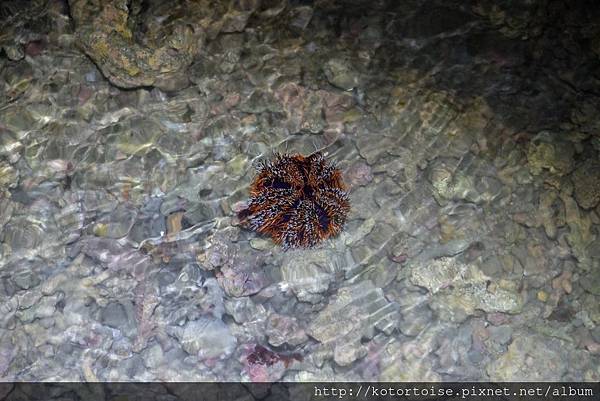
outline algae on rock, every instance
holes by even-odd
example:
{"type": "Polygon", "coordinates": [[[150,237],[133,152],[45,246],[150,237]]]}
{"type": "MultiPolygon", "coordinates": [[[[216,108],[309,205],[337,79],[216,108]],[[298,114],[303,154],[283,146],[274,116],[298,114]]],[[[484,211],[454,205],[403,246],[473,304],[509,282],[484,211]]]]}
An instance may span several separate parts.
{"type": "Polygon", "coordinates": [[[515,314],[520,312],[524,303],[523,297],[518,293],[516,283],[506,280],[493,280],[485,275],[478,267],[457,262],[454,258],[444,257],[431,261],[418,263],[411,267],[410,280],[413,284],[426,288],[431,294],[431,307],[438,311],[441,319],[453,321],[463,321],[478,310],[482,310],[486,312],[501,312],[515,314]]]}

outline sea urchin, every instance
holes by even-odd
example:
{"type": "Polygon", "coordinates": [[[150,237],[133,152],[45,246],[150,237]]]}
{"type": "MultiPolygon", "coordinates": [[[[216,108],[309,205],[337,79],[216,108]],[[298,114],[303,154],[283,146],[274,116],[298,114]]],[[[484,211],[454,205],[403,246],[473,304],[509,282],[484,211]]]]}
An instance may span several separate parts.
{"type": "Polygon", "coordinates": [[[323,240],[340,233],[345,222],[350,206],[340,170],[332,163],[327,161],[319,151],[308,156],[283,154],[275,154],[271,161],[263,162],[259,167],[259,171],[250,187],[250,198],[247,208],[237,213],[241,223],[246,228],[271,236],[275,243],[281,244],[284,249],[299,247],[311,247],[323,240]]]}

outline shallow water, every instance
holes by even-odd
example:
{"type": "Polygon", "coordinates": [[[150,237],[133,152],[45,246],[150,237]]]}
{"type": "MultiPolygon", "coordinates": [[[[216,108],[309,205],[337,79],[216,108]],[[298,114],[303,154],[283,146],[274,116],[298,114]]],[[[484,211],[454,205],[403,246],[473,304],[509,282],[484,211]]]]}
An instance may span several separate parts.
{"type": "MultiPolygon", "coordinates": [[[[332,380],[431,381],[600,380],[600,139],[597,29],[578,7],[564,11],[544,2],[539,8],[493,8],[487,0],[453,8],[441,2],[351,2],[342,10],[325,1],[309,5],[296,2],[239,10],[235,4],[214,10],[198,53],[183,75],[190,81],[176,90],[147,86],[120,90],[81,49],[67,4],[52,1],[26,3],[28,8],[6,8],[0,56],[0,77],[5,95],[0,101],[0,380],[126,380],[145,381],[332,380]],[[267,239],[239,227],[235,212],[244,205],[257,164],[277,152],[309,154],[319,150],[342,168],[352,207],[343,234],[312,249],[283,250],[267,239]],[[550,23],[571,20],[565,36],[550,23]]],[[[150,2],[146,13],[167,17],[171,13],[150,2]]]]}

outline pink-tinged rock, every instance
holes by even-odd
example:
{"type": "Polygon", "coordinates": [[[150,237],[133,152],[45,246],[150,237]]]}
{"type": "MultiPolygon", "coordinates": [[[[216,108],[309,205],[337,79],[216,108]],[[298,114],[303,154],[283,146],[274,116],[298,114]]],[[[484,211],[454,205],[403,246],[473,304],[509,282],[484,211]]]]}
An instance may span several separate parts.
{"type": "Polygon", "coordinates": [[[373,381],[377,380],[381,373],[381,364],[382,354],[384,351],[384,344],[378,344],[373,342],[369,342],[367,346],[367,355],[362,359],[357,362],[356,371],[361,373],[360,375],[364,380],[369,381],[373,381]]]}
{"type": "Polygon", "coordinates": [[[320,90],[316,92],[319,97],[323,99],[323,113],[326,125],[325,132],[329,131],[328,135],[333,136],[337,136],[341,134],[345,131],[345,123],[347,119],[347,111],[353,107],[354,103],[352,96],[345,94],[337,94],[323,90],[320,90]]]}
{"type": "Polygon", "coordinates": [[[510,316],[506,314],[502,313],[491,313],[487,314],[487,321],[496,326],[502,325],[506,324],[510,322],[510,316]]]}
{"type": "Polygon", "coordinates": [[[72,171],[73,169],[73,165],[71,161],[63,159],[52,159],[47,162],[47,166],[50,171],[54,173],[67,173],[72,171]]]}
{"type": "Polygon", "coordinates": [[[277,347],[286,343],[293,346],[298,345],[308,340],[308,338],[304,330],[298,322],[296,318],[275,313],[273,313],[268,317],[266,324],[265,333],[268,337],[269,344],[277,347]]]}
{"type": "Polygon", "coordinates": [[[347,94],[342,94],[321,90],[316,92],[324,100],[325,106],[324,111],[326,120],[329,124],[342,120],[344,113],[354,106],[354,100],[352,96],[347,94]]]}
{"type": "Polygon", "coordinates": [[[82,105],[86,103],[92,95],[94,93],[92,89],[86,86],[82,85],[81,84],[78,94],[78,99],[79,105],[82,105]]]}
{"type": "Polygon", "coordinates": [[[294,83],[287,83],[280,86],[274,93],[276,98],[281,102],[285,110],[292,111],[297,110],[302,107],[303,100],[306,96],[306,89],[303,87],[294,83]]]}
{"type": "Polygon", "coordinates": [[[302,356],[298,354],[294,354],[288,355],[275,352],[268,349],[258,344],[252,345],[248,344],[244,349],[242,356],[242,363],[244,366],[244,370],[247,374],[252,382],[272,382],[281,379],[289,366],[296,361],[302,361],[302,356]]]}
{"type": "Polygon", "coordinates": [[[372,171],[370,166],[363,162],[359,162],[352,165],[347,171],[345,175],[348,185],[352,188],[359,186],[363,186],[368,184],[373,180],[373,176],[372,171]]]}
{"type": "Polygon", "coordinates": [[[257,293],[269,283],[262,270],[256,270],[254,266],[251,266],[238,258],[233,265],[224,265],[216,274],[217,280],[223,289],[229,296],[240,297],[252,295],[257,293]]]}
{"type": "Polygon", "coordinates": [[[239,94],[228,94],[222,101],[216,104],[211,108],[210,113],[213,115],[218,115],[226,113],[229,110],[239,104],[241,98],[239,94]]]}
{"type": "Polygon", "coordinates": [[[237,214],[238,213],[248,208],[248,202],[244,201],[238,201],[232,205],[232,211],[237,214]]]}
{"type": "Polygon", "coordinates": [[[231,233],[225,233],[215,234],[210,241],[210,245],[207,249],[203,259],[202,267],[207,270],[214,270],[218,283],[229,296],[240,297],[252,295],[257,293],[263,288],[267,286],[269,282],[264,272],[260,267],[262,265],[264,256],[259,253],[241,254],[238,244],[234,243],[232,235],[235,235],[231,233]]]}
{"type": "Polygon", "coordinates": [[[230,94],[226,96],[223,102],[223,103],[228,109],[233,107],[239,104],[241,98],[239,94],[235,93],[234,94],[230,94]]]}
{"type": "Polygon", "coordinates": [[[592,354],[596,355],[600,355],[600,343],[596,342],[592,340],[589,340],[584,344],[586,349],[592,354]]]}
{"type": "Polygon", "coordinates": [[[281,104],[286,113],[289,124],[292,128],[292,130],[300,129],[305,119],[305,101],[307,97],[307,89],[294,83],[287,83],[280,86],[274,93],[275,97],[281,104]]]}
{"type": "Polygon", "coordinates": [[[46,45],[45,41],[41,40],[35,40],[28,42],[25,46],[25,54],[26,54],[32,57],[35,57],[42,53],[43,51],[46,47],[46,45]]]}
{"type": "Polygon", "coordinates": [[[479,321],[474,323],[473,322],[472,335],[473,340],[483,341],[487,339],[490,335],[489,331],[485,326],[483,322],[479,321]]]}
{"type": "Polygon", "coordinates": [[[406,254],[401,254],[397,255],[391,255],[389,259],[396,263],[401,264],[405,263],[408,259],[408,255],[406,254]]]}
{"type": "Polygon", "coordinates": [[[210,368],[214,368],[220,360],[219,358],[214,357],[212,358],[207,358],[203,360],[202,359],[202,363],[207,367],[210,368]]]}

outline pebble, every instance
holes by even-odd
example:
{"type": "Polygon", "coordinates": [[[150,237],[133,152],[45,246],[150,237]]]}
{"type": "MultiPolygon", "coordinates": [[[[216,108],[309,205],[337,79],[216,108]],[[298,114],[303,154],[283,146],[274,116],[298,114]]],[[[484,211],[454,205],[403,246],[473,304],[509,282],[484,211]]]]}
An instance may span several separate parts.
{"type": "Polygon", "coordinates": [[[124,331],[129,330],[133,327],[133,322],[130,321],[124,305],[120,303],[116,302],[111,302],[105,307],[101,309],[100,316],[100,321],[108,326],[124,331]]]}
{"type": "Polygon", "coordinates": [[[177,337],[185,351],[190,355],[197,356],[200,360],[204,360],[214,358],[225,358],[232,353],[237,344],[237,340],[231,333],[227,325],[220,320],[213,318],[202,318],[195,321],[191,321],[187,323],[182,327],[173,328],[173,332],[177,337]]]}

